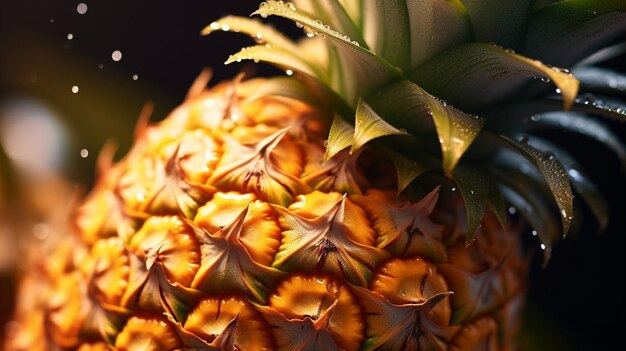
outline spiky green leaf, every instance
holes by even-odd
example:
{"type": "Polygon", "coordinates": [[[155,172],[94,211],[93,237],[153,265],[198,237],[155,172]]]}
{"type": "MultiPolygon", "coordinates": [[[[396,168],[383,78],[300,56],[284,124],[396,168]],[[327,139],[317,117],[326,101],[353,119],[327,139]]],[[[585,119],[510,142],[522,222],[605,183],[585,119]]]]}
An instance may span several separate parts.
{"type": "MultiPolygon", "coordinates": [[[[400,78],[400,71],[349,37],[331,28],[319,20],[299,11],[288,4],[276,1],[264,2],[254,14],[266,17],[270,15],[274,15],[286,18],[302,25],[317,35],[325,36],[334,44],[340,56],[341,74],[351,79],[343,82],[340,90],[337,86],[331,86],[348,104],[355,106],[359,98],[368,96],[373,90],[389,82],[400,78]]],[[[324,76],[319,74],[317,76],[324,80],[324,76]]]]}
{"type": "Polygon", "coordinates": [[[463,2],[471,19],[475,40],[480,42],[491,43],[495,43],[507,48],[515,48],[522,30],[524,27],[530,14],[531,0],[464,0],[463,2]]]}
{"type": "Polygon", "coordinates": [[[378,115],[364,100],[360,99],[357,105],[355,117],[355,122],[354,141],[351,149],[351,153],[359,149],[372,140],[382,137],[394,135],[407,135],[407,133],[400,130],[391,125],[378,115]]]}
{"type": "Polygon", "coordinates": [[[213,22],[204,28],[201,33],[203,35],[208,35],[217,31],[227,31],[245,34],[249,35],[256,40],[260,41],[279,48],[284,49],[292,53],[298,53],[298,48],[291,39],[288,38],[281,33],[270,26],[257,20],[238,16],[226,16],[213,22]]]}
{"type": "Polygon", "coordinates": [[[417,135],[432,131],[432,126],[434,125],[441,149],[444,172],[449,175],[482,128],[485,121],[475,116],[468,115],[461,111],[436,98],[415,84],[408,81],[401,81],[387,86],[372,97],[371,101],[373,106],[386,121],[398,128],[406,129],[409,133],[417,135]]]}
{"type": "Polygon", "coordinates": [[[539,59],[553,65],[569,67],[587,55],[598,49],[615,38],[626,30],[626,2],[622,0],[569,0],[565,1],[559,1],[547,6],[533,14],[529,21],[522,52],[526,55],[539,59]]]}
{"type": "Polygon", "coordinates": [[[567,172],[568,178],[573,188],[583,199],[587,204],[597,221],[600,232],[604,231],[608,225],[609,220],[608,213],[609,213],[607,204],[597,188],[589,178],[581,167],[571,155],[561,148],[546,140],[538,137],[532,137],[532,145],[545,152],[548,151],[553,153],[555,157],[559,160],[567,172]]]}
{"type": "Polygon", "coordinates": [[[225,64],[230,64],[236,62],[240,62],[243,60],[253,60],[256,62],[261,61],[292,69],[314,77],[320,77],[320,73],[319,73],[305,61],[291,52],[287,50],[266,45],[255,45],[257,46],[246,47],[242,49],[237,53],[230,55],[225,64]]]}
{"type": "Polygon", "coordinates": [[[372,51],[392,64],[404,70],[408,68],[410,60],[410,51],[411,47],[406,43],[411,43],[410,30],[409,14],[407,9],[406,0],[370,0],[363,2],[363,35],[365,40],[369,45],[372,51]]]}
{"type": "Polygon", "coordinates": [[[399,194],[416,178],[423,173],[431,169],[431,167],[427,166],[425,162],[421,162],[416,160],[410,159],[389,148],[385,148],[385,151],[392,161],[396,169],[398,186],[397,193],[399,194]]]}
{"type": "Polygon", "coordinates": [[[435,0],[414,0],[412,1],[406,1],[408,10],[410,27],[410,35],[411,39],[410,43],[411,51],[410,68],[415,68],[436,54],[450,47],[470,40],[472,36],[471,23],[468,14],[460,0],[445,1],[435,0]]]}
{"type": "Polygon", "coordinates": [[[569,73],[558,69],[549,67],[539,62],[514,53],[493,45],[480,43],[469,43],[456,46],[437,55],[416,69],[411,76],[412,80],[431,93],[465,109],[472,110],[481,109],[509,97],[524,87],[532,77],[538,77],[544,80],[551,80],[561,92],[565,109],[569,108],[573,102],[578,92],[578,81],[569,73]]]}
{"type": "Polygon", "coordinates": [[[324,159],[326,161],[330,160],[334,156],[341,151],[353,145],[354,143],[354,128],[339,115],[335,115],[329,133],[328,139],[326,143],[326,147],[324,159]]]}
{"type": "Polygon", "coordinates": [[[465,206],[467,218],[466,245],[470,245],[474,238],[475,234],[479,227],[482,219],[487,202],[489,185],[486,176],[476,169],[465,166],[458,166],[452,174],[452,177],[460,189],[465,206]]]}
{"type": "Polygon", "coordinates": [[[566,171],[561,163],[552,154],[544,153],[525,143],[520,143],[506,137],[502,137],[503,145],[511,149],[515,152],[523,156],[535,166],[543,176],[552,193],[554,199],[558,207],[562,223],[563,235],[568,233],[573,217],[573,197],[571,188],[566,171]]]}

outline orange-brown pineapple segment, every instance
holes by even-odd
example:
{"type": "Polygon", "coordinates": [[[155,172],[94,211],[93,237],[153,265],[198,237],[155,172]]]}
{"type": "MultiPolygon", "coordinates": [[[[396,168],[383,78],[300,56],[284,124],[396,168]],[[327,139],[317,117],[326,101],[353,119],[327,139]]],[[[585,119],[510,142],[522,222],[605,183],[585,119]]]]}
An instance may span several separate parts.
{"type": "MultiPolygon", "coordinates": [[[[287,208],[294,213],[306,218],[311,219],[324,215],[327,212],[341,200],[343,195],[336,192],[326,193],[318,191],[313,192],[305,195],[301,195],[297,197],[295,202],[287,208]]],[[[376,240],[375,234],[364,210],[346,198],[345,200],[345,212],[344,217],[347,234],[349,238],[358,243],[369,246],[375,246],[376,240]]]]}
{"type": "Polygon", "coordinates": [[[174,328],[166,320],[161,317],[141,317],[133,316],[128,321],[125,326],[116,338],[115,345],[116,349],[120,351],[133,351],[137,350],[148,351],[162,351],[177,350],[181,348],[181,343],[174,328]]]}
{"type": "Polygon", "coordinates": [[[302,168],[302,160],[298,146],[287,134],[287,129],[282,129],[258,141],[250,143],[241,143],[231,136],[225,136],[224,154],[215,171],[209,179],[209,184],[221,191],[236,191],[244,193],[253,193],[260,199],[267,202],[287,206],[297,195],[308,192],[308,186],[299,179],[302,168]]]}
{"type": "Polygon", "coordinates": [[[370,280],[374,268],[388,257],[385,252],[372,246],[362,244],[351,239],[349,233],[368,229],[348,226],[352,224],[347,220],[346,211],[347,198],[343,196],[329,207],[323,209],[323,213],[315,218],[309,218],[311,214],[300,215],[280,206],[274,207],[279,215],[280,226],[283,230],[283,238],[273,266],[285,271],[321,272],[331,274],[346,280],[353,284],[367,286],[370,280]]]}
{"type": "Polygon", "coordinates": [[[46,329],[50,331],[53,341],[57,344],[63,347],[74,347],[79,341],[78,337],[81,329],[91,308],[91,304],[86,295],[86,286],[84,282],[84,277],[77,271],[70,273],[57,278],[47,299],[46,316],[46,329]]]}
{"type": "MultiPolygon", "coordinates": [[[[440,293],[444,293],[449,291],[445,279],[436,271],[436,267],[419,258],[405,259],[400,259],[396,258],[389,261],[379,268],[372,281],[370,290],[375,291],[383,296],[392,303],[399,305],[414,303],[423,303],[431,297],[440,293]]],[[[450,303],[448,299],[445,299],[432,308],[432,319],[437,323],[441,325],[448,325],[451,313],[450,303]]]]}
{"type": "Polygon", "coordinates": [[[121,298],[128,284],[129,272],[129,260],[123,242],[119,237],[103,239],[96,242],[92,249],[87,263],[83,266],[86,270],[85,275],[91,277],[92,291],[103,303],[119,306],[121,298]]]}
{"type": "Polygon", "coordinates": [[[371,189],[363,196],[353,196],[353,201],[364,208],[372,220],[373,226],[378,235],[377,246],[383,248],[395,255],[405,257],[420,256],[435,262],[441,262],[446,260],[446,248],[442,241],[442,231],[443,227],[433,222],[429,217],[435,206],[438,197],[439,189],[437,188],[416,203],[400,202],[395,193],[371,189]]]}
{"type": "Polygon", "coordinates": [[[199,302],[189,315],[184,325],[184,329],[200,337],[210,344],[214,342],[217,338],[222,337],[232,323],[235,323],[234,327],[234,335],[229,336],[234,340],[229,341],[240,350],[273,350],[273,339],[270,332],[269,327],[254,308],[245,299],[237,298],[208,298],[199,302]]]}
{"type": "Polygon", "coordinates": [[[247,208],[247,212],[239,239],[256,262],[267,266],[271,265],[280,244],[281,230],[277,223],[273,210],[267,203],[257,200],[254,194],[240,194],[235,192],[223,193],[217,192],[212,199],[199,209],[194,222],[213,234],[233,223],[242,212],[247,208]]]}
{"type": "Polygon", "coordinates": [[[266,318],[274,328],[274,332],[279,348],[286,349],[288,345],[309,346],[302,349],[312,349],[314,339],[325,339],[320,333],[329,333],[333,343],[346,350],[357,350],[364,336],[364,322],[359,304],[346,286],[339,283],[335,279],[322,276],[310,276],[294,275],[282,282],[271,296],[269,300],[269,308],[262,309],[266,318]],[[302,334],[297,334],[300,329],[302,334]]]}
{"type": "Polygon", "coordinates": [[[497,326],[495,321],[489,317],[485,317],[477,320],[470,324],[463,326],[451,342],[450,347],[450,351],[495,351],[500,350],[497,338],[497,326]]]}
{"type": "Polygon", "coordinates": [[[140,229],[129,239],[128,250],[146,261],[146,266],[151,266],[151,262],[157,259],[163,264],[167,277],[171,282],[175,282],[185,286],[190,286],[200,263],[199,245],[191,229],[177,216],[155,216],[149,218],[140,229]]]}

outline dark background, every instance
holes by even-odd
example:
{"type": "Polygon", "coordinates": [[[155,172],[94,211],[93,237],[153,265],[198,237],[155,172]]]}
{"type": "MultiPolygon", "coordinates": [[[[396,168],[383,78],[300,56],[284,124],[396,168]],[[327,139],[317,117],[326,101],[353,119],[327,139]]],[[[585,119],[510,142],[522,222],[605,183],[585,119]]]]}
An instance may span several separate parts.
{"type": "MultiPolygon", "coordinates": [[[[243,35],[220,33],[207,37],[199,36],[200,29],[225,14],[247,15],[257,8],[258,1],[146,1],[100,0],[84,1],[88,6],[87,14],[81,15],[75,10],[79,1],[38,0],[4,1],[0,9],[0,97],[4,100],[20,97],[33,99],[55,111],[70,133],[68,152],[65,161],[59,166],[74,179],[88,185],[92,178],[96,154],[107,138],[118,140],[121,154],[128,148],[132,137],[132,128],[145,101],[154,101],[155,109],[152,120],[160,120],[185,97],[188,87],[204,66],[214,68],[214,82],[232,77],[242,69],[242,64],[222,66],[227,56],[253,41],[243,35]],[[115,63],[110,56],[115,49],[123,54],[121,61],[115,63]],[[91,153],[86,159],[80,158],[78,151],[86,147],[91,153]],[[74,84],[81,88],[76,95],[70,91],[74,84]],[[66,39],[69,33],[73,34],[73,40],[66,39]]],[[[577,149],[582,164],[594,178],[610,203],[612,219],[609,230],[601,235],[594,234],[594,222],[585,210],[581,234],[556,245],[551,264],[542,270],[537,259],[533,264],[523,344],[527,350],[606,350],[622,342],[624,327],[624,300],[623,283],[625,218],[624,213],[624,175],[618,173],[619,163],[603,146],[562,135],[556,135],[561,142],[577,149]]],[[[271,69],[252,65],[245,70],[261,69],[260,74],[273,73],[271,69]]],[[[281,27],[295,32],[295,26],[278,21],[281,27]]],[[[607,65],[624,68],[623,61],[615,60],[607,65]]],[[[614,125],[624,140],[624,126],[614,125]]],[[[3,309],[11,308],[10,302],[3,301],[3,309]]],[[[11,286],[3,282],[2,289],[6,292],[11,286]]]]}

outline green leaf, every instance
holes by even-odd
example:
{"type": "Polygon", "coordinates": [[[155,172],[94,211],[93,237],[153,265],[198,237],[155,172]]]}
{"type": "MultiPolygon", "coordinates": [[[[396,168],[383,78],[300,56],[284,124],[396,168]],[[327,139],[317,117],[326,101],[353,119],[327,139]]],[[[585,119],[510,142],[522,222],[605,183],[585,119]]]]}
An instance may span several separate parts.
{"type": "Polygon", "coordinates": [[[565,129],[572,132],[580,134],[593,139],[601,143],[613,151],[617,156],[621,162],[622,170],[626,170],[626,146],[622,143],[617,135],[606,125],[584,114],[569,112],[570,113],[560,112],[550,112],[533,117],[534,125],[545,126],[551,126],[558,129],[565,129]]]}
{"type": "Polygon", "coordinates": [[[383,148],[394,164],[397,174],[398,187],[397,192],[398,195],[416,178],[423,173],[431,169],[432,168],[428,166],[423,162],[417,161],[403,156],[399,153],[389,148],[383,148]]]}
{"type": "Polygon", "coordinates": [[[264,97],[273,96],[277,96],[289,98],[304,102],[310,105],[316,106],[320,106],[319,100],[312,90],[297,79],[290,77],[274,77],[268,79],[252,94],[246,98],[246,101],[253,101],[264,97]]]}
{"type": "Polygon", "coordinates": [[[434,57],[416,69],[411,76],[412,80],[431,93],[467,110],[475,110],[490,106],[519,92],[528,82],[529,78],[537,77],[547,81],[551,80],[560,90],[564,100],[564,108],[570,108],[578,91],[578,81],[569,73],[558,69],[549,67],[539,62],[514,53],[493,45],[478,43],[469,43],[456,46],[434,57]]]}
{"type": "Polygon", "coordinates": [[[596,67],[578,67],[573,69],[573,73],[581,83],[581,91],[593,93],[608,94],[622,97],[626,97],[626,76],[622,73],[604,68],[596,67]]]}
{"type": "Polygon", "coordinates": [[[467,222],[466,245],[470,245],[474,239],[475,234],[479,227],[483,216],[488,197],[489,183],[484,174],[476,169],[465,166],[458,166],[452,174],[452,177],[460,189],[465,206],[467,218],[467,222]]]}
{"type": "Polygon", "coordinates": [[[442,157],[444,172],[449,175],[482,128],[484,124],[484,119],[469,115],[448,105],[425,91],[415,84],[408,81],[401,81],[387,86],[379,91],[368,100],[380,115],[389,123],[395,127],[405,129],[413,135],[422,135],[431,133],[434,124],[442,152],[442,157]]]}
{"type": "Polygon", "coordinates": [[[320,77],[320,73],[316,72],[316,70],[301,58],[286,50],[266,45],[258,45],[254,46],[242,48],[238,53],[231,55],[225,63],[225,64],[229,64],[246,60],[262,61],[289,68],[314,77],[320,77]]]}
{"type": "Polygon", "coordinates": [[[406,3],[406,0],[369,0],[363,2],[363,35],[371,50],[390,63],[404,70],[408,69],[410,60],[410,48],[411,38],[409,16],[406,3]]]}
{"type": "Polygon", "coordinates": [[[626,29],[626,2],[622,0],[569,0],[556,2],[538,11],[531,16],[523,45],[523,54],[542,60],[553,65],[569,67],[586,56],[592,53],[623,33],[626,29]]]}
{"type": "Polygon", "coordinates": [[[296,0],[292,2],[295,4],[298,11],[304,11],[313,14],[325,23],[332,23],[336,30],[348,36],[353,40],[357,41],[363,47],[368,48],[367,44],[363,38],[361,30],[356,24],[360,22],[355,22],[339,0],[318,0],[314,1],[306,0],[296,0]]]}
{"type": "MultiPolygon", "coordinates": [[[[270,15],[275,15],[289,19],[304,26],[317,35],[325,36],[335,45],[340,56],[341,75],[351,78],[346,80],[344,87],[336,91],[349,105],[356,106],[358,98],[367,96],[374,90],[388,82],[400,79],[400,71],[394,67],[347,36],[332,29],[318,20],[296,10],[288,4],[275,1],[269,1],[261,4],[258,10],[253,13],[266,17],[270,15]]],[[[314,76],[324,78],[323,73],[314,76]]]]}
{"type": "Polygon", "coordinates": [[[407,135],[407,133],[398,129],[391,125],[378,115],[364,100],[360,99],[357,106],[355,117],[355,122],[354,141],[350,152],[352,153],[357,150],[370,141],[381,137],[393,135],[407,135]]]}
{"type": "Polygon", "coordinates": [[[468,15],[462,3],[458,0],[445,1],[435,0],[415,0],[413,1],[406,1],[409,15],[410,31],[410,43],[411,51],[410,68],[415,68],[427,60],[445,49],[464,42],[470,41],[472,34],[471,23],[468,15]]]}
{"type": "Polygon", "coordinates": [[[475,40],[480,42],[491,43],[495,43],[507,48],[515,48],[518,42],[519,36],[527,21],[530,12],[531,0],[464,0],[463,2],[471,19],[475,40]]]}
{"type": "MultiPolygon", "coordinates": [[[[482,115],[494,120],[501,119],[506,115],[506,119],[500,122],[505,124],[512,120],[527,118],[547,112],[562,111],[562,102],[560,99],[550,98],[539,99],[502,105],[481,111],[482,115]]],[[[587,114],[600,116],[609,119],[626,122],[626,103],[620,100],[608,98],[603,96],[598,96],[591,94],[585,94],[576,98],[572,106],[571,110],[587,114]]]]}
{"type": "Polygon", "coordinates": [[[573,216],[573,197],[572,192],[566,171],[561,163],[552,154],[543,153],[535,148],[527,144],[517,142],[506,137],[502,136],[503,145],[523,156],[535,166],[543,176],[547,184],[550,189],[558,207],[562,223],[563,234],[564,236],[568,233],[573,216]]]}
{"type": "Polygon", "coordinates": [[[348,147],[352,146],[354,142],[354,128],[339,115],[335,115],[329,133],[328,139],[326,143],[326,148],[324,158],[325,163],[338,153],[348,147]]]}
{"type": "Polygon", "coordinates": [[[488,184],[487,195],[487,203],[496,216],[499,222],[503,229],[506,229],[508,221],[507,209],[505,201],[496,181],[491,175],[485,173],[485,178],[486,176],[488,184]]]}
{"type": "Polygon", "coordinates": [[[586,202],[598,223],[599,231],[602,232],[607,228],[609,220],[608,214],[609,212],[606,202],[597,188],[578,163],[573,156],[554,144],[542,138],[534,137],[530,140],[534,146],[543,151],[547,151],[552,152],[561,163],[567,172],[568,178],[573,188],[583,199],[586,202]]]}
{"type": "Polygon", "coordinates": [[[247,34],[256,40],[287,50],[293,54],[297,54],[299,50],[296,44],[290,39],[272,27],[257,20],[247,18],[238,16],[226,16],[213,22],[204,28],[201,33],[203,35],[207,35],[217,31],[226,31],[247,34]]]}
{"type": "MultiPolygon", "coordinates": [[[[544,268],[548,263],[551,256],[553,243],[559,239],[559,227],[558,223],[550,213],[550,209],[546,204],[546,199],[538,195],[532,184],[527,184],[522,188],[509,188],[512,182],[505,186],[501,186],[502,193],[506,200],[521,213],[534,231],[533,234],[537,236],[543,245],[542,250],[544,258],[544,268]]],[[[506,175],[501,178],[507,178],[506,175]]],[[[519,182],[516,184],[525,184],[519,182]]]]}

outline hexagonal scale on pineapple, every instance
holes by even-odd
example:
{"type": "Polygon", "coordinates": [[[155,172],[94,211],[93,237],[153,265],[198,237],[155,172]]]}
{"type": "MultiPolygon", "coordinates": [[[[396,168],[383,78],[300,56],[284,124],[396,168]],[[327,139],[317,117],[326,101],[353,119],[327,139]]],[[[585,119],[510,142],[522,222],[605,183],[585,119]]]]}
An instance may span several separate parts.
{"type": "Polygon", "coordinates": [[[395,193],[379,191],[374,189],[370,190],[363,196],[352,196],[353,201],[363,207],[371,220],[373,229],[377,232],[377,247],[382,248],[394,255],[403,257],[420,256],[436,262],[444,262],[447,258],[446,248],[442,241],[443,226],[435,223],[429,217],[435,207],[440,189],[436,188],[422,199],[414,204],[399,201],[395,193]]]}
{"type": "Polygon", "coordinates": [[[236,297],[210,297],[200,301],[188,316],[184,324],[185,330],[201,338],[209,344],[226,340],[228,332],[232,346],[242,350],[270,350],[274,348],[274,343],[269,327],[256,310],[247,300],[236,297]]]}
{"type": "Polygon", "coordinates": [[[270,287],[285,274],[278,270],[256,262],[244,244],[242,238],[247,230],[258,224],[257,220],[249,220],[246,224],[246,218],[250,210],[249,204],[230,224],[213,234],[189,220],[188,225],[192,228],[196,237],[200,243],[201,261],[200,267],[191,284],[193,288],[214,294],[235,294],[242,293],[254,301],[263,302],[270,287]]]}
{"type": "Polygon", "coordinates": [[[279,350],[303,349],[328,350],[344,349],[349,350],[357,350],[363,337],[364,325],[361,309],[348,287],[329,277],[317,275],[312,276],[302,275],[292,275],[279,284],[270,297],[268,306],[257,306],[263,316],[271,326],[279,350]]]}
{"type": "Polygon", "coordinates": [[[172,325],[162,317],[158,316],[147,316],[143,317],[133,316],[128,321],[118,336],[115,341],[115,348],[120,351],[133,350],[156,351],[177,350],[181,348],[181,343],[172,325]]]}
{"type": "Polygon", "coordinates": [[[215,171],[209,179],[208,183],[222,191],[238,191],[244,193],[250,192],[256,194],[261,200],[276,204],[288,205],[296,195],[309,192],[309,187],[299,179],[301,168],[293,165],[293,161],[301,164],[301,158],[293,159],[293,157],[299,155],[300,151],[295,143],[287,143],[288,149],[275,154],[274,152],[283,138],[289,139],[286,135],[288,129],[282,129],[259,141],[251,144],[242,144],[230,137],[225,137],[224,154],[215,171]],[[296,174],[289,173],[297,170],[296,174]]]}
{"type": "Polygon", "coordinates": [[[388,256],[385,252],[372,246],[365,245],[352,240],[349,233],[351,230],[357,232],[363,228],[350,228],[346,219],[346,197],[343,196],[322,214],[314,218],[310,218],[294,213],[289,210],[279,206],[274,206],[279,218],[279,222],[283,230],[283,237],[279,251],[272,266],[285,271],[301,270],[305,272],[318,271],[334,275],[345,279],[351,283],[366,287],[371,278],[372,271],[379,263],[385,260],[388,256]]]}
{"type": "MultiPolygon", "coordinates": [[[[444,277],[438,273],[436,267],[417,257],[408,259],[392,259],[379,268],[374,276],[370,285],[371,290],[380,294],[392,303],[399,305],[414,303],[422,303],[437,294],[450,291],[444,277]]],[[[449,325],[451,312],[451,308],[449,299],[445,299],[432,308],[431,317],[438,325],[449,325]]]]}
{"type": "Polygon", "coordinates": [[[257,200],[255,194],[241,194],[234,192],[223,193],[217,192],[212,199],[199,209],[194,220],[196,224],[205,229],[210,233],[214,234],[236,221],[240,214],[247,209],[247,212],[239,239],[254,261],[267,266],[271,265],[280,244],[281,230],[278,225],[275,213],[267,203],[257,200]]]}

